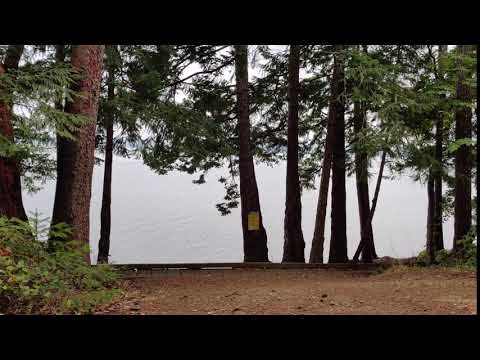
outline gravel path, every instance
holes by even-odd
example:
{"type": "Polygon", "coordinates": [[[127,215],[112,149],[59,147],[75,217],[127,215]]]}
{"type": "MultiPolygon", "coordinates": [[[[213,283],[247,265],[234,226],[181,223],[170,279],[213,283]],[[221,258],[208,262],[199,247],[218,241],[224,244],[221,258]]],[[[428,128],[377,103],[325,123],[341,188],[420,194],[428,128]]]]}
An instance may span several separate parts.
{"type": "Polygon", "coordinates": [[[204,315],[281,314],[477,314],[477,305],[476,272],[430,269],[419,270],[402,267],[395,267],[380,274],[373,274],[364,272],[310,269],[306,270],[256,270],[252,269],[232,270],[169,271],[146,275],[126,282],[126,294],[124,298],[98,313],[107,314],[200,314],[204,315]]]}

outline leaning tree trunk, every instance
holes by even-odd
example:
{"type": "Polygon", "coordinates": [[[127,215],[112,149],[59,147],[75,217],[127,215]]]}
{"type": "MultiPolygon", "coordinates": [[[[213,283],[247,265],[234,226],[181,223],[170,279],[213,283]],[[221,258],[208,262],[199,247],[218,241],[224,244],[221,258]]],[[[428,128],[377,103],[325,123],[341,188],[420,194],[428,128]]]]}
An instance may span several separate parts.
{"type": "Polygon", "coordinates": [[[331,234],[329,260],[330,263],[344,263],[348,261],[347,246],[346,223],[346,186],[345,182],[346,178],[345,163],[345,106],[344,93],[345,87],[343,51],[345,46],[337,44],[334,59],[334,69],[332,85],[332,93],[334,94],[335,120],[334,132],[335,136],[332,160],[332,187],[331,234]]]}
{"type": "Polygon", "coordinates": [[[434,236],[434,214],[435,208],[434,210],[435,198],[435,188],[434,177],[430,171],[429,177],[428,175],[427,190],[428,205],[427,208],[427,226],[426,247],[428,256],[430,262],[433,262],[435,258],[435,252],[437,251],[434,236]]]}
{"type": "MultiPolygon", "coordinates": [[[[73,101],[66,104],[65,111],[68,113],[86,116],[91,120],[75,133],[75,142],[62,137],[57,144],[59,156],[57,160],[57,183],[52,220],[54,224],[64,222],[72,226],[73,230],[72,238],[85,244],[89,244],[89,218],[92,176],[94,163],[95,137],[95,132],[103,59],[104,47],[97,45],[80,45],[72,47],[71,64],[83,74],[82,78],[72,89],[83,94],[80,96],[76,96],[73,101]]],[[[89,254],[86,261],[90,262],[89,254]]]]}
{"type": "MultiPolygon", "coordinates": [[[[436,119],[435,148],[435,155],[436,165],[433,172],[434,182],[434,210],[432,226],[433,226],[432,240],[435,251],[444,250],[443,231],[442,191],[443,159],[443,114],[439,112],[436,119]]],[[[443,58],[447,51],[447,45],[439,45],[438,68],[439,75],[443,80],[443,68],[442,64],[443,58]]]]}
{"type": "MultiPolygon", "coordinates": [[[[21,175],[20,168],[17,160],[13,158],[0,157],[0,216],[5,216],[8,218],[16,218],[26,221],[27,217],[24,207],[22,198],[21,175]]],[[[4,137],[7,141],[14,143],[13,116],[13,105],[11,99],[12,94],[11,90],[0,86],[0,136],[4,137]]],[[[7,74],[12,70],[18,69],[18,65],[24,49],[24,45],[10,45],[7,50],[3,64],[0,62],[0,75],[7,74]]]]}
{"type": "MultiPolygon", "coordinates": [[[[366,153],[358,148],[355,152],[355,165],[356,185],[359,211],[360,225],[360,235],[365,231],[367,244],[362,252],[362,262],[370,262],[377,257],[374,244],[373,231],[371,223],[367,224],[367,221],[370,211],[369,187],[368,182],[368,159],[366,153]]],[[[366,113],[362,105],[358,102],[354,104],[354,116],[353,118],[354,132],[357,142],[359,133],[366,128],[366,113]]]]}
{"type": "Polygon", "coordinates": [[[290,45],[289,66],[288,93],[288,133],[287,166],[286,189],[286,204],[284,224],[284,245],[283,262],[305,262],[305,257],[304,252],[305,244],[301,226],[301,197],[298,164],[299,159],[298,154],[298,138],[299,134],[298,127],[298,110],[300,54],[300,46],[296,45],[290,45]]]}
{"type": "Polygon", "coordinates": [[[320,184],[314,231],[309,261],[311,263],[323,263],[324,242],[325,238],[324,234],[325,230],[326,211],[327,207],[328,193],[332,161],[332,153],[335,139],[334,130],[336,116],[335,115],[335,107],[333,101],[333,94],[331,94],[331,99],[329,103],[329,107],[327,123],[327,128],[326,141],[323,162],[320,184]]]}
{"type": "MultiPolygon", "coordinates": [[[[98,247],[97,263],[108,263],[108,259],[110,247],[111,217],[111,197],[112,175],[113,153],[113,133],[114,115],[112,103],[115,96],[115,68],[112,61],[110,61],[108,67],[108,72],[107,97],[108,101],[105,119],[106,139],[105,152],[104,175],[101,215],[101,220],[100,237],[98,247]]],[[[110,50],[114,50],[114,46],[111,46],[110,50]]]]}
{"type": "MultiPolygon", "coordinates": [[[[455,202],[454,206],[455,210],[454,221],[454,240],[453,247],[454,251],[461,251],[462,246],[459,242],[466,236],[470,229],[472,224],[471,184],[472,170],[472,156],[470,146],[463,145],[455,152],[455,202]]],[[[455,110],[455,139],[458,140],[472,137],[472,110],[468,105],[455,110]]],[[[471,101],[471,90],[465,81],[466,75],[463,71],[459,71],[456,94],[458,100],[466,102],[471,101]]],[[[459,45],[458,48],[460,54],[465,55],[470,51],[469,46],[459,45]]]]}
{"type": "Polygon", "coordinates": [[[239,132],[239,165],[241,208],[242,224],[244,243],[244,262],[268,262],[267,236],[263,225],[254,167],[253,158],[250,148],[250,132],[249,109],[248,80],[248,66],[247,45],[235,45],[234,49],[235,53],[235,68],[238,124],[239,132]]]}
{"type": "MultiPolygon", "coordinates": [[[[377,180],[373,199],[372,200],[372,204],[369,215],[367,219],[367,225],[372,223],[372,222],[377,204],[380,191],[381,183],[383,178],[383,174],[386,161],[387,152],[384,149],[382,155],[379,172],[377,178],[377,180]]],[[[366,238],[366,230],[361,233],[361,239],[356,251],[352,260],[354,262],[358,262],[360,254],[363,250],[367,243],[366,238]]]]}

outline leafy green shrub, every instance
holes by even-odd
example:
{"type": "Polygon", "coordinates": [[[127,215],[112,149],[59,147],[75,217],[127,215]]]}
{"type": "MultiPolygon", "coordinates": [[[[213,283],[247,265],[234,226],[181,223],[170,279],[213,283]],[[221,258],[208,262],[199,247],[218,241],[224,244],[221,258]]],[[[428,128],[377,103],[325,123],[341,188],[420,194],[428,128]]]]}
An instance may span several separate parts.
{"type": "Polygon", "coordinates": [[[421,266],[427,266],[429,263],[429,257],[426,251],[427,250],[424,250],[420,252],[416,258],[415,264],[421,266]]]}
{"type": "MultiPolygon", "coordinates": [[[[459,243],[459,251],[453,252],[455,251],[441,250],[437,252],[436,251],[434,265],[445,267],[458,267],[462,268],[473,269],[477,267],[477,253],[476,230],[476,226],[472,226],[470,231],[459,243]]],[[[416,266],[425,266],[432,265],[429,261],[429,257],[426,251],[422,250],[418,255],[415,262],[416,266]]]]}
{"type": "Polygon", "coordinates": [[[451,257],[449,252],[445,249],[438,251],[435,255],[435,262],[438,264],[442,264],[444,265],[448,263],[449,263],[450,256],[451,257]]]}
{"type": "Polygon", "coordinates": [[[91,312],[98,305],[106,301],[110,301],[118,291],[114,287],[117,280],[117,273],[108,265],[91,266],[84,260],[88,252],[88,248],[74,241],[68,241],[71,231],[69,227],[64,224],[54,225],[51,230],[57,239],[66,239],[62,241],[56,241],[53,245],[41,240],[50,231],[48,226],[42,226],[37,217],[30,222],[25,222],[15,219],[8,219],[0,216],[0,312],[17,313],[78,313],[91,312]]]}
{"type": "Polygon", "coordinates": [[[460,261],[462,265],[469,267],[477,267],[477,247],[476,230],[476,226],[472,226],[469,232],[465,237],[465,238],[460,241],[460,251],[456,254],[456,258],[460,261]]]}

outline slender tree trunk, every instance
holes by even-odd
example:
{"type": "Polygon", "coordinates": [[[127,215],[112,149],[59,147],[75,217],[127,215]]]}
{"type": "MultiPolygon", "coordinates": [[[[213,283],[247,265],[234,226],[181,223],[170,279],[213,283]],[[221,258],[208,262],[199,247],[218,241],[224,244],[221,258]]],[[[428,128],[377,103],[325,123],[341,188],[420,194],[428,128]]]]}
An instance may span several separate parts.
{"type": "MultiPolygon", "coordinates": [[[[362,253],[362,262],[370,262],[377,257],[374,244],[373,231],[371,223],[367,225],[367,221],[370,211],[370,205],[368,179],[368,159],[366,153],[358,149],[355,153],[355,169],[357,193],[359,211],[360,225],[360,236],[365,230],[367,243],[362,253]]],[[[355,137],[367,126],[366,121],[366,113],[361,103],[354,103],[354,116],[353,120],[354,130],[355,137]]]]}
{"type": "Polygon", "coordinates": [[[346,190],[345,179],[346,175],[345,168],[345,121],[344,117],[345,109],[344,91],[345,87],[344,70],[344,45],[337,45],[334,60],[334,71],[332,85],[332,91],[335,95],[334,99],[335,115],[335,125],[334,130],[335,138],[333,150],[332,165],[332,191],[331,232],[329,263],[344,263],[348,261],[347,246],[346,223],[346,190]]]}
{"type": "MultiPolygon", "coordinates": [[[[63,139],[57,130],[56,135],[56,141],[57,145],[56,149],[57,157],[57,162],[56,166],[57,168],[56,191],[60,185],[63,181],[63,173],[60,168],[62,163],[61,159],[63,154],[59,145],[63,139]]],[[[66,55],[65,50],[65,45],[55,45],[55,59],[57,64],[61,64],[65,62],[66,55]]],[[[49,234],[48,245],[48,250],[52,252],[55,250],[54,245],[55,241],[59,240],[53,234],[49,234]]],[[[64,111],[64,97],[55,100],[55,109],[62,112],[64,111]]],[[[52,220],[52,226],[54,223],[52,218],[52,220]]]]}
{"type": "MultiPolygon", "coordinates": [[[[370,210],[370,204],[368,178],[368,158],[366,152],[359,151],[355,155],[355,166],[357,190],[357,195],[359,207],[359,213],[361,229],[360,232],[360,238],[363,231],[365,231],[367,243],[362,253],[362,262],[370,262],[378,257],[375,249],[373,231],[371,222],[367,226],[367,221],[370,210]]],[[[354,103],[354,133],[357,134],[368,127],[367,118],[367,113],[366,104],[362,102],[354,103]]],[[[362,45],[362,51],[366,54],[368,54],[368,45],[362,45]]]]}
{"type": "Polygon", "coordinates": [[[437,165],[434,172],[434,213],[432,221],[433,233],[433,239],[432,240],[436,251],[443,250],[444,248],[443,233],[443,215],[442,204],[443,200],[442,196],[443,192],[442,180],[443,166],[442,164],[443,160],[442,152],[443,142],[443,119],[439,113],[436,124],[436,132],[435,136],[436,140],[435,151],[435,156],[437,165]]]}
{"type": "MultiPolygon", "coordinates": [[[[8,218],[17,218],[25,221],[28,219],[24,208],[22,197],[21,178],[20,168],[17,160],[13,158],[0,157],[0,216],[5,216],[8,218]]],[[[9,99],[12,94],[9,89],[5,89],[0,86],[0,135],[10,142],[14,143],[13,113],[13,105],[9,99]]],[[[24,49],[24,45],[10,45],[7,50],[3,64],[0,62],[0,76],[13,70],[18,69],[18,65],[24,49]]]]}
{"type": "Polygon", "coordinates": [[[301,225],[301,195],[299,179],[298,160],[298,121],[299,70],[300,66],[300,46],[296,45],[290,45],[289,66],[288,93],[288,102],[289,106],[288,119],[288,139],[287,162],[286,191],[286,204],[284,224],[284,245],[283,262],[305,262],[304,250],[305,246],[301,225]]]}
{"type": "MultiPolygon", "coordinates": [[[[106,140],[105,153],[104,174],[103,193],[102,197],[101,220],[100,238],[99,241],[97,263],[108,263],[109,252],[110,248],[111,216],[111,197],[112,175],[113,151],[113,134],[114,114],[112,105],[115,95],[115,68],[110,60],[108,68],[108,77],[107,92],[108,102],[107,106],[108,110],[105,118],[106,140]]],[[[112,50],[115,46],[111,46],[112,50]]]]}
{"type": "MultiPolygon", "coordinates": [[[[458,242],[463,239],[470,229],[472,224],[472,207],[471,200],[472,156],[470,146],[463,145],[455,152],[455,195],[454,236],[454,242],[453,247],[454,251],[461,251],[461,246],[458,242]]],[[[455,139],[458,140],[472,137],[472,111],[470,107],[464,107],[456,110],[455,115],[455,139]]],[[[466,73],[460,71],[458,76],[457,89],[457,99],[463,101],[469,101],[471,98],[471,91],[469,87],[465,82],[466,73]]],[[[470,51],[469,46],[459,45],[458,48],[460,54],[466,55],[470,51]]]]}
{"type": "MultiPolygon", "coordinates": [[[[433,225],[433,243],[436,251],[443,250],[444,248],[443,233],[443,222],[442,197],[443,191],[442,187],[443,165],[443,115],[438,112],[436,122],[435,145],[435,156],[436,164],[433,175],[434,179],[434,211],[432,227],[433,225]]],[[[447,45],[439,45],[438,72],[441,78],[443,78],[443,70],[441,65],[443,58],[447,51],[447,45]]]]}
{"type": "MultiPolygon", "coordinates": [[[[83,115],[91,119],[89,123],[81,127],[75,134],[77,140],[71,141],[65,138],[60,138],[57,144],[61,156],[57,159],[58,167],[57,183],[52,220],[54,224],[64,222],[72,226],[73,230],[72,238],[85,244],[89,244],[89,218],[91,191],[91,185],[94,162],[95,138],[95,132],[103,59],[104,47],[97,45],[79,45],[73,47],[71,59],[72,66],[80,71],[83,75],[82,79],[74,86],[74,90],[83,93],[82,97],[78,96],[71,102],[67,103],[65,109],[67,113],[83,115]]],[[[90,262],[89,254],[86,261],[90,262]]]]}
{"type": "Polygon", "coordinates": [[[437,251],[434,236],[434,225],[433,220],[434,222],[435,192],[435,188],[434,177],[430,171],[428,179],[427,186],[428,204],[427,217],[427,236],[426,247],[430,262],[433,262],[435,258],[435,252],[437,251]]]}
{"type": "MultiPolygon", "coordinates": [[[[379,172],[377,179],[375,191],[374,196],[372,201],[372,205],[367,221],[367,225],[372,223],[373,218],[378,200],[381,184],[383,178],[383,174],[386,161],[386,151],[383,151],[379,172]]],[[[367,242],[366,239],[366,231],[367,230],[363,231],[361,236],[361,240],[355,253],[352,262],[358,262],[360,254],[367,242]]],[[[368,229],[367,227],[364,229],[368,229]]]]}
{"type": "Polygon", "coordinates": [[[257,185],[256,180],[253,159],[250,148],[250,131],[248,85],[248,66],[247,45],[235,45],[235,72],[236,80],[237,112],[239,124],[239,140],[240,144],[239,165],[242,226],[244,242],[244,262],[268,262],[267,236],[263,224],[257,185]]]}
{"type": "MultiPolygon", "coordinates": [[[[65,62],[66,53],[65,52],[65,45],[56,45],[55,48],[55,59],[57,64],[61,64],[65,62]]],[[[64,107],[63,103],[64,99],[58,99],[55,103],[55,108],[60,111],[64,111],[64,107]]],[[[57,140],[59,136],[57,133],[57,140]]]]}
{"type": "MultiPolygon", "coordinates": [[[[480,132],[480,122],[478,119],[478,105],[477,103],[476,110],[476,120],[477,118],[476,125],[476,165],[477,163],[476,170],[476,218],[477,242],[480,237],[479,235],[480,231],[479,213],[480,211],[480,198],[478,192],[479,187],[480,189],[479,174],[478,162],[480,159],[480,146],[478,137],[480,132]]],[[[478,48],[477,51],[477,65],[480,56],[478,53],[478,48]]]]}
{"type": "Polygon", "coordinates": [[[325,230],[325,224],[329,185],[332,162],[332,155],[335,137],[334,134],[335,118],[336,120],[335,109],[333,101],[333,93],[329,105],[329,110],[328,115],[326,140],[320,184],[313,238],[309,262],[312,263],[323,263],[324,242],[325,238],[324,234],[325,230]]]}

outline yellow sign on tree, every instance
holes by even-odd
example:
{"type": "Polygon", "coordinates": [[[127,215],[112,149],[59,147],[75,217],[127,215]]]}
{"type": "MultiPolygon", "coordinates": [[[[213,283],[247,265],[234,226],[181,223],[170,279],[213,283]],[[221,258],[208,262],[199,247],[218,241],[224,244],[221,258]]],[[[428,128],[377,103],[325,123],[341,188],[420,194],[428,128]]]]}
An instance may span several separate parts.
{"type": "Polygon", "coordinates": [[[259,230],[260,221],[259,218],[259,212],[249,212],[248,215],[248,231],[252,231],[259,230]]]}

